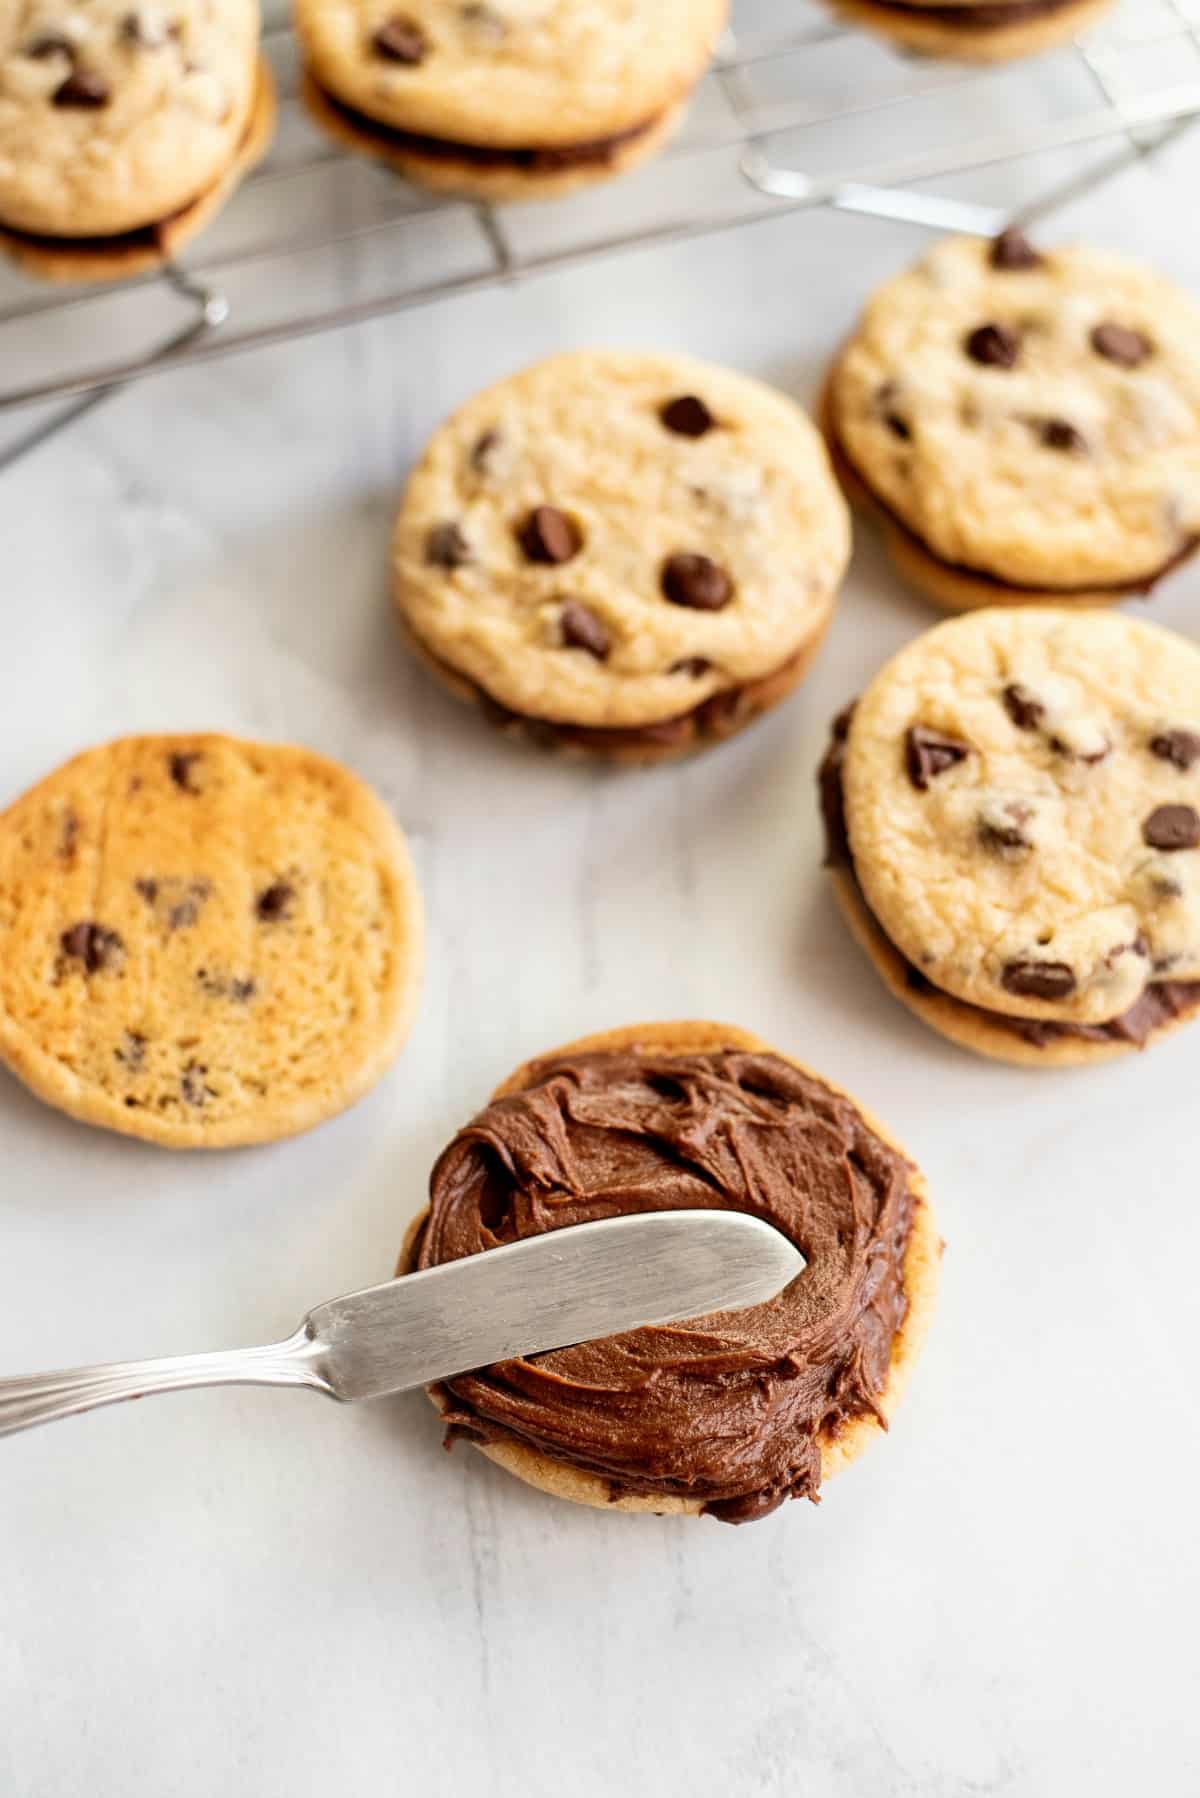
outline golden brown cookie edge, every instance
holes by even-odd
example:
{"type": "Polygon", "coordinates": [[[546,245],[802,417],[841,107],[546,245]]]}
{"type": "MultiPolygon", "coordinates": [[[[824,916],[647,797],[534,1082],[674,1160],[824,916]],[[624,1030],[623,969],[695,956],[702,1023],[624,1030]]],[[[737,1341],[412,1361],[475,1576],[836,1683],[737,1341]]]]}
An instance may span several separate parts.
{"type": "Polygon", "coordinates": [[[278,106],[274,76],[264,57],[259,56],[256,88],[245,130],[234,156],[213,184],[163,226],[158,245],[117,243],[113,248],[72,246],[69,240],[42,240],[0,230],[0,248],[22,271],[54,283],[101,283],[125,280],[161,269],[214,220],[245,177],[263,159],[275,136],[278,106]]]}
{"type": "Polygon", "coordinates": [[[999,606],[1055,606],[1069,609],[1116,606],[1128,597],[1144,596],[1143,588],[1135,585],[1125,589],[1104,589],[1092,592],[1008,587],[1000,580],[973,576],[969,571],[947,564],[930,552],[880,504],[842,448],[833,419],[833,388],[839,361],[835,358],[822,385],[814,415],[825,442],[834,474],[852,508],[878,527],[891,562],[910,588],[950,615],[999,606]]]}
{"type": "Polygon", "coordinates": [[[314,75],[306,69],[302,77],[301,96],[304,106],[318,127],[343,148],[384,164],[405,178],[434,192],[496,203],[554,199],[617,177],[651,160],[664,148],[682,122],[691,94],[687,93],[667,106],[641,134],[616,150],[611,157],[597,163],[582,163],[550,172],[534,173],[514,167],[486,167],[467,159],[455,160],[452,154],[426,155],[400,141],[389,146],[371,133],[356,129],[351,119],[335,105],[314,75]]]}

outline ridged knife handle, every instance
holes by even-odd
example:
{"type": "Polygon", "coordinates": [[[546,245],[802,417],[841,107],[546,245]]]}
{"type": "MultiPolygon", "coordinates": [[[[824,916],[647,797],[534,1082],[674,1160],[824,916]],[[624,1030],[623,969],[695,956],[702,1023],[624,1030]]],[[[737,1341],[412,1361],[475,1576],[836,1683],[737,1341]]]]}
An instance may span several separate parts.
{"type": "Polygon", "coordinates": [[[303,1327],[284,1342],[245,1350],[102,1365],[31,1376],[0,1380],[0,1436],[105,1406],[154,1394],[212,1386],[239,1384],[306,1387],[327,1393],[331,1390],[313,1362],[318,1347],[303,1327]]]}

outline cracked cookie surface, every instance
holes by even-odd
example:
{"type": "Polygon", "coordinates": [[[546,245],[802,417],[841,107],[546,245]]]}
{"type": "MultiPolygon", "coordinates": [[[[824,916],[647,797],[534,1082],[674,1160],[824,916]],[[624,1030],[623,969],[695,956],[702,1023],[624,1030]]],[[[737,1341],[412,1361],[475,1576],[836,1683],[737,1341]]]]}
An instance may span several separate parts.
{"type": "Polygon", "coordinates": [[[395,597],[402,617],[427,653],[499,705],[525,717],[604,730],[656,725],[772,673],[821,637],[849,556],[849,522],[819,435],[795,403],[748,377],[682,356],[580,351],[549,359],[474,397],[437,431],[408,484],[394,538],[395,597]]]}
{"type": "Polygon", "coordinates": [[[911,644],[878,675],[855,709],[843,764],[846,824],[854,867],[868,905],[891,943],[937,988],[971,1004],[1009,1015],[1083,1024],[1101,1024],[1131,1009],[1151,981],[1200,979],[1200,651],[1174,634],[1119,615],[1043,609],[992,609],[946,623],[911,644]]]}
{"type": "Polygon", "coordinates": [[[43,1099],[80,1119],[174,1147],[227,1146],[287,1136],[336,1114],[363,1094],[395,1056],[410,1023],[420,974],[422,928],[419,896],[404,840],[384,807],[356,775],[311,751],[215,736],[128,738],[87,751],[32,788],[0,817],[0,1057],[43,1099]]]}
{"type": "Polygon", "coordinates": [[[64,238],[119,235],[168,218],[214,185],[234,158],[248,126],[258,87],[259,11],[255,0],[15,0],[0,12],[0,221],[15,230],[64,238]]]}
{"type": "Polygon", "coordinates": [[[840,449],[874,498],[940,562],[1014,587],[1063,592],[1144,587],[1190,550],[1200,532],[1200,304],[1156,273],[1115,255],[1081,247],[1037,249],[1013,231],[993,241],[963,239],[948,241],[876,292],[834,369],[829,396],[831,423],[840,449]]]}

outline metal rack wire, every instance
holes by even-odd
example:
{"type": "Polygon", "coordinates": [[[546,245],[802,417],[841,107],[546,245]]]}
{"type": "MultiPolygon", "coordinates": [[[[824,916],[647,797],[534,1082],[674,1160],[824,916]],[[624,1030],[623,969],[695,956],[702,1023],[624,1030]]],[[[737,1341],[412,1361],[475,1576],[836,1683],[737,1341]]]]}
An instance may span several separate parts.
{"type": "Polygon", "coordinates": [[[17,414],[17,432],[0,449],[0,470],[119,387],[135,380],[364,321],[615,252],[670,242],[804,208],[827,206],[942,228],[990,232],[1003,223],[1005,210],[962,194],[961,175],[999,163],[1040,155],[1052,176],[1019,210],[1023,218],[1041,217],[1141,157],[1151,155],[1200,116],[1200,0],[1130,0],[1098,34],[1032,64],[987,69],[912,58],[838,26],[814,3],[796,0],[786,31],[771,0],[738,0],[731,29],[693,107],[689,128],[661,160],[635,175],[566,201],[509,209],[429,200],[379,166],[332,149],[307,121],[299,104],[295,46],[283,21],[269,21],[264,41],[284,102],[274,151],[179,266],[111,288],[52,289],[10,272],[0,282],[0,415],[17,414]]]}

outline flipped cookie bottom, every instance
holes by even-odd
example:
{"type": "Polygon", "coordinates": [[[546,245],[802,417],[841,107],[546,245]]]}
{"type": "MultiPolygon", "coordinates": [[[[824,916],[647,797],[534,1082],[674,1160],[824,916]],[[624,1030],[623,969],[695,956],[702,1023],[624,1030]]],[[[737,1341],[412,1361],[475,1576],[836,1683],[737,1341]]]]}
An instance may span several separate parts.
{"type": "Polygon", "coordinates": [[[1143,576],[1110,586],[1043,588],[1011,585],[989,573],[942,560],[879,498],[844,449],[833,418],[833,370],[822,390],[816,413],[837,478],[853,508],[871,519],[880,528],[888,555],[908,585],[951,615],[996,606],[1060,606],[1097,608],[1115,605],[1129,598],[1148,598],[1160,582],[1186,564],[1200,547],[1200,539],[1192,539],[1168,563],[1143,576]]]}
{"type": "Polygon", "coordinates": [[[485,690],[438,658],[418,637],[407,619],[399,619],[407,642],[446,689],[456,697],[480,710],[489,724],[511,738],[544,751],[576,757],[595,756],[618,765],[647,766],[681,759],[733,737],[790,696],[807,674],[821,648],[832,617],[832,606],[806,644],[771,674],[712,696],[689,710],[662,721],[637,727],[610,729],[572,725],[513,712],[494,700],[485,690]]]}
{"type": "Polygon", "coordinates": [[[306,108],[325,132],[349,150],[383,161],[405,177],[435,191],[499,202],[558,197],[624,173],[652,159],[673,136],[683,118],[690,95],[617,137],[556,149],[505,150],[453,142],[407,132],[374,119],[339,100],[306,69],[301,92],[306,108]]]}
{"type": "Polygon", "coordinates": [[[1091,27],[1111,9],[1114,0],[1015,0],[1012,5],[997,4],[933,6],[906,5],[887,0],[831,0],[832,9],[847,19],[917,53],[974,62],[991,63],[1023,58],[1064,44],[1091,27]]]}
{"type": "Polygon", "coordinates": [[[364,1096],[395,1059],[413,1021],[420,984],[423,942],[422,904],[407,844],[394,819],[371,789],[348,769],[308,749],[212,735],[123,738],[76,755],[13,802],[0,818],[0,1060],[41,1100],[79,1121],[174,1149],[221,1148],[278,1140],[332,1118],[364,1096]]]}
{"type": "Polygon", "coordinates": [[[67,238],[22,232],[0,224],[0,247],[21,269],[41,279],[61,283],[97,283],[123,280],[164,268],[213,221],[244,178],[264,157],[274,137],[277,120],[277,94],[269,64],[259,57],[256,90],[244,134],[233,157],[216,181],[188,204],[165,219],[114,236],[67,238]]]}
{"type": "MultiPolygon", "coordinates": [[[[893,1339],[887,1383],[877,1402],[878,1416],[861,1412],[819,1439],[822,1484],[849,1465],[871,1442],[884,1433],[902,1397],[925,1338],[935,1302],[943,1247],[922,1174],[909,1162],[908,1180],[914,1208],[900,1276],[907,1309],[893,1339]]],[[[548,1494],[594,1508],[632,1513],[700,1516],[706,1501],[672,1494],[638,1493],[621,1489],[606,1477],[555,1459],[516,1439],[487,1442],[470,1441],[470,1446],[525,1483],[548,1494]]],[[[495,1101],[531,1084],[543,1064],[567,1055],[626,1050],[636,1046],[651,1053],[690,1055],[728,1049],[778,1056],[769,1043],[741,1029],[710,1022],[688,1021],[625,1027],[588,1036],[520,1066],[492,1095],[495,1101]]],[[[876,1118],[851,1096],[822,1077],[816,1076],[831,1093],[849,1100],[868,1129],[901,1156],[905,1153],[876,1118]]],[[[424,1211],[408,1228],[396,1273],[410,1272],[428,1213],[424,1211]]],[[[432,1404],[443,1415],[449,1407],[446,1395],[434,1386],[427,1392],[432,1404]]],[[[806,1073],[810,1071],[789,1057],[778,1057],[806,1073]]]]}

